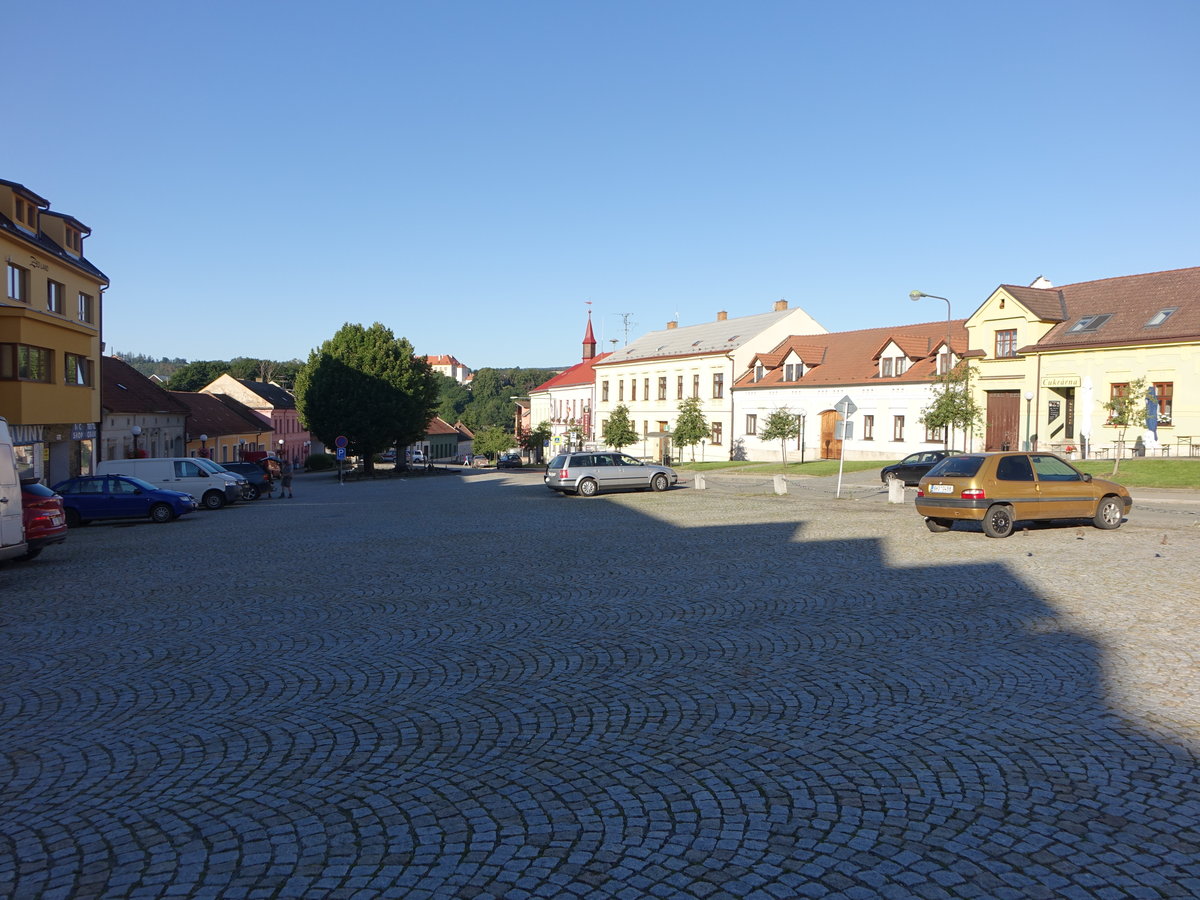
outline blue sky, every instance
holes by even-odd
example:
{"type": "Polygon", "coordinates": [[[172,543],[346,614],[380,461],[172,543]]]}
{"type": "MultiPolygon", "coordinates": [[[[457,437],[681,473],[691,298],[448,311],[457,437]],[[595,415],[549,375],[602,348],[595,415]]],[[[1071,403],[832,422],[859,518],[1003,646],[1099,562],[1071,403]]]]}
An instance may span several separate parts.
{"type": "Polygon", "coordinates": [[[1041,274],[1057,284],[1199,265],[1200,192],[1197,167],[1200,5],[1193,2],[838,3],[772,2],[243,2],[19,4],[6,12],[6,32],[25,37],[31,65],[9,67],[9,120],[0,176],[24,184],[94,229],[85,252],[110,277],[103,322],[109,350],[202,360],[247,356],[301,360],[346,322],[382,322],[426,354],[450,353],[469,366],[566,366],[577,361],[588,308],[603,346],[624,337],[622,314],[629,314],[631,339],[677,318],[684,325],[768,311],[782,297],[832,331],[941,319],[944,303],[907,300],[912,288],[951,298],[955,317],[966,316],[1000,283],[1027,284],[1041,274]]]}

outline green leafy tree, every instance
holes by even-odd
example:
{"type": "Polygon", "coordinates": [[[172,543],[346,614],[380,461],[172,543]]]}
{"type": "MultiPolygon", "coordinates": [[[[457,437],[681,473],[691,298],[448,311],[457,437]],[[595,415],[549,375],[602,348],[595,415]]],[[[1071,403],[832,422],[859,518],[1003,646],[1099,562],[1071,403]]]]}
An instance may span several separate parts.
{"type": "Polygon", "coordinates": [[[295,391],[300,417],[323,443],[331,444],[337,435],[346,435],[350,453],[363,457],[369,471],[373,468],[373,456],[394,444],[409,445],[423,438],[436,409],[437,385],[426,359],[414,355],[412,346],[405,338],[396,339],[391,330],[376,322],[370,328],[348,323],[313,353],[297,374],[295,391]]]}
{"type": "Polygon", "coordinates": [[[538,386],[558,373],[555,369],[483,368],[476,372],[470,387],[471,403],[462,411],[461,418],[472,430],[479,430],[491,424],[512,431],[515,413],[511,397],[528,395],[531,389],[538,386]]]}
{"type": "Polygon", "coordinates": [[[229,365],[227,361],[212,360],[190,362],[175,371],[165,385],[168,390],[195,392],[198,391],[221,375],[228,371],[229,365]]]}
{"type": "Polygon", "coordinates": [[[678,448],[685,448],[690,447],[692,451],[692,461],[695,462],[694,447],[708,437],[710,431],[708,423],[702,411],[703,401],[698,397],[690,397],[681,401],[678,405],[678,411],[672,435],[672,442],[678,448]]]}
{"type": "Polygon", "coordinates": [[[514,446],[514,437],[499,426],[488,426],[476,434],[474,442],[474,453],[483,455],[491,460],[514,446]]]}
{"type": "Polygon", "coordinates": [[[529,454],[539,454],[552,435],[552,429],[549,421],[544,421],[532,430],[518,433],[518,445],[529,454]]]}
{"type": "Polygon", "coordinates": [[[972,372],[969,362],[963,361],[945,373],[936,376],[932,389],[931,403],[923,409],[920,422],[928,427],[945,429],[945,447],[950,449],[951,433],[956,430],[961,431],[965,436],[982,430],[985,410],[974,400],[971,384],[972,372]]]}
{"type": "Polygon", "coordinates": [[[771,411],[760,434],[760,438],[765,441],[780,440],[783,465],[787,466],[786,444],[788,440],[796,438],[799,434],[799,423],[797,417],[785,407],[771,411]]]}
{"type": "Polygon", "coordinates": [[[437,415],[445,421],[449,423],[460,421],[464,412],[471,403],[472,397],[470,390],[456,380],[439,372],[434,373],[438,389],[438,400],[437,415]]]}
{"type": "Polygon", "coordinates": [[[1139,378],[1116,390],[1111,400],[1101,405],[1110,413],[1106,424],[1116,426],[1118,436],[1114,453],[1113,476],[1118,474],[1121,455],[1125,445],[1126,435],[1129,428],[1141,429],[1147,426],[1147,399],[1150,385],[1146,378],[1139,378]]]}
{"type": "Polygon", "coordinates": [[[630,418],[628,407],[622,404],[616,407],[602,429],[602,438],[607,445],[619,450],[636,442],[639,436],[630,418]]]}

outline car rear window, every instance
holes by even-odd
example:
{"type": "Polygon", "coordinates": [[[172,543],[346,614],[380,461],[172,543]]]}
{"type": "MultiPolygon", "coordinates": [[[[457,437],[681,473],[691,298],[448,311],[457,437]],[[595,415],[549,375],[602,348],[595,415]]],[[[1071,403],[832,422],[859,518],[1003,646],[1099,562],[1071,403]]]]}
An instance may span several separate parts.
{"type": "Polygon", "coordinates": [[[560,454],[553,458],[548,464],[548,468],[552,469],[556,469],[564,467],[568,457],[564,454],[560,454]]]}
{"type": "Polygon", "coordinates": [[[972,477],[976,475],[985,457],[980,456],[957,456],[945,458],[930,469],[927,477],[972,477]]]}

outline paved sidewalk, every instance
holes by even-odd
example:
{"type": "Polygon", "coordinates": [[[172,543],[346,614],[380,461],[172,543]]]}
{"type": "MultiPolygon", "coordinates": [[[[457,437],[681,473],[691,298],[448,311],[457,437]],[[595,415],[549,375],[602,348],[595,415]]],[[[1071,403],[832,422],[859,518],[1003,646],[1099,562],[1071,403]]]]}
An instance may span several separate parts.
{"type": "Polygon", "coordinates": [[[785,495],[685,489],[584,498],[557,496],[521,471],[339,483],[326,476],[297,477],[294,500],[241,504],[162,525],[89,525],[29,565],[0,567],[0,896],[20,898],[798,898],[1200,897],[1200,659],[1200,526],[1168,504],[1111,532],[1076,526],[1028,530],[1000,542],[966,530],[931,536],[911,509],[871,494],[835,501],[816,484],[785,495]]]}

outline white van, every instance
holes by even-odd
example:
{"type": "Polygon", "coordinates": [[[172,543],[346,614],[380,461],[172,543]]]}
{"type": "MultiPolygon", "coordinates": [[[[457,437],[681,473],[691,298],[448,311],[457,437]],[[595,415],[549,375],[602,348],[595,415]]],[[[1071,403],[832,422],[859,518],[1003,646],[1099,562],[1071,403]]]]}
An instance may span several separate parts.
{"type": "Polygon", "coordinates": [[[22,492],[7,421],[0,417],[0,561],[25,555],[27,551],[24,535],[22,500],[22,492]]]}
{"type": "Polygon", "coordinates": [[[206,509],[219,509],[227,503],[233,503],[241,497],[242,486],[239,477],[204,458],[177,457],[104,460],[97,464],[95,474],[100,475],[122,474],[139,478],[161,488],[191,493],[206,509]]]}

